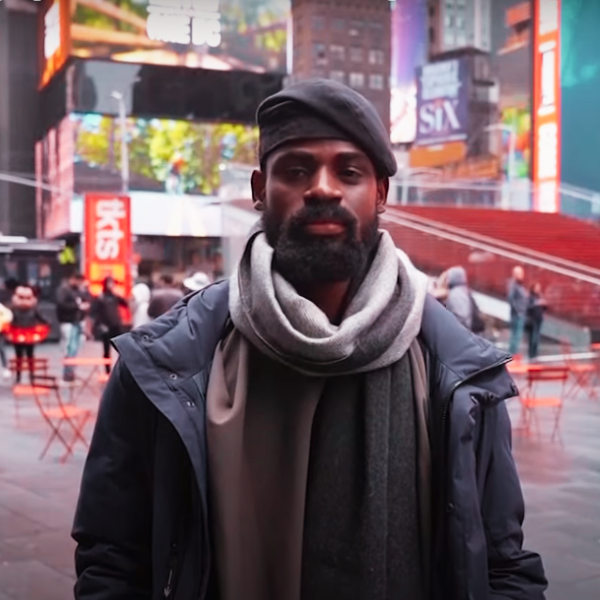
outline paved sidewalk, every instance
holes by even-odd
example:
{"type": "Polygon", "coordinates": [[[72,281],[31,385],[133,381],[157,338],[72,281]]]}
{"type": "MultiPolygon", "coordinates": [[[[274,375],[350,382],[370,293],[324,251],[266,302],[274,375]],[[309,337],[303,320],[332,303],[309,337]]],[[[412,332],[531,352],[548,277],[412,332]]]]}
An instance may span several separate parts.
{"type": "MultiPolygon", "coordinates": [[[[33,406],[21,403],[21,419],[15,424],[13,400],[5,383],[0,391],[0,600],[67,600],[73,597],[73,545],[69,535],[84,458],[82,447],[66,464],[58,464],[59,448],[52,449],[43,462],[37,458],[49,432],[33,406]]],[[[598,600],[600,596],[600,401],[593,402],[582,395],[565,406],[562,423],[563,445],[549,442],[549,428],[544,426],[542,439],[525,437],[515,430],[514,446],[527,500],[526,535],[527,546],[542,553],[551,584],[547,600],[598,600]]],[[[58,372],[58,347],[49,345],[39,348],[39,356],[49,356],[54,363],[54,372],[58,372]]],[[[514,425],[519,422],[519,403],[514,399],[509,405],[514,425]]],[[[84,355],[99,355],[98,344],[87,344],[84,355]]]]}

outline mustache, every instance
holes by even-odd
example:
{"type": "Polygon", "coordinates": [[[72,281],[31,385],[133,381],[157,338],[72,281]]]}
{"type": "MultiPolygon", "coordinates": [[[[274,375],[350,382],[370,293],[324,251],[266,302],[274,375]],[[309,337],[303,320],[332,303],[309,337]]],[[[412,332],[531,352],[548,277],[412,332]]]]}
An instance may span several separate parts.
{"type": "Polygon", "coordinates": [[[318,203],[305,206],[289,220],[287,227],[289,234],[303,236],[303,231],[306,226],[316,221],[334,221],[339,223],[345,227],[351,233],[355,233],[357,229],[357,220],[349,211],[338,205],[330,203],[318,203]]]}

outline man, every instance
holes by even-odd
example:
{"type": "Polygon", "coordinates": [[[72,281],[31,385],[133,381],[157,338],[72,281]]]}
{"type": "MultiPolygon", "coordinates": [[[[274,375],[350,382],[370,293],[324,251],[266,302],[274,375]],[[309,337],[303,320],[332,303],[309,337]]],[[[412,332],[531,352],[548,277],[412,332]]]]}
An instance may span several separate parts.
{"type": "Polygon", "coordinates": [[[163,274],[160,278],[160,286],[153,292],[148,309],[148,316],[152,319],[156,319],[164,314],[172,308],[177,302],[183,298],[183,294],[181,290],[177,289],[174,285],[174,280],[172,276],[168,274],[163,274]]]}
{"type": "Polygon", "coordinates": [[[396,165],[387,133],[373,107],[356,92],[333,82],[318,80],[298,83],[267,99],[258,110],[260,169],[252,175],[253,202],[263,217],[250,236],[239,266],[232,279],[206,287],[157,321],[115,341],[121,357],[105,393],[85,470],[73,533],[77,544],[77,599],[277,600],[492,599],[542,600],[546,583],[540,557],[522,549],[523,500],[510,448],[510,423],[503,400],[518,393],[504,366],[511,358],[468,332],[444,308],[426,294],[427,280],[377,227],[396,165]]]}
{"type": "MultiPolygon", "coordinates": [[[[84,277],[77,272],[73,272],[57,291],[56,300],[57,304],[56,309],[61,332],[61,340],[63,347],[64,358],[75,358],[78,353],[83,332],[82,323],[90,306],[86,299],[83,287],[84,277]]],[[[75,377],[75,369],[71,366],[65,366],[63,372],[63,381],[72,382],[75,377]]]]}
{"type": "Polygon", "coordinates": [[[527,291],[524,286],[524,269],[520,266],[514,266],[512,278],[509,283],[508,294],[508,303],[510,307],[510,332],[509,351],[513,356],[519,352],[524,332],[525,322],[529,300],[527,291]]]}

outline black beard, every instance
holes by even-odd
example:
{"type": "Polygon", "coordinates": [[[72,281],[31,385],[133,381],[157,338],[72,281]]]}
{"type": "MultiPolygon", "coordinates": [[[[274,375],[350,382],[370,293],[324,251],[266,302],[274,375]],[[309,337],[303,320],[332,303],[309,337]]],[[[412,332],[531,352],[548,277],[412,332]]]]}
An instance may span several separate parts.
{"type": "Polygon", "coordinates": [[[262,216],[268,243],[274,248],[274,268],[290,283],[296,288],[315,283],[329,283],[353,280],[362,276],[368,264],[371,253],[377,244],[379,239],[377,214],[361,228],[359,238],[357,221],[348,211],[336,204],[328,203],[316,203],[306,206],[285,223],[279,222],[268,208],[262,216]],[[309,223],[320,220],[333,220],[345,226],[347,231],[344,236],[333,238],[307,235],[305,228],[309,223]]]}

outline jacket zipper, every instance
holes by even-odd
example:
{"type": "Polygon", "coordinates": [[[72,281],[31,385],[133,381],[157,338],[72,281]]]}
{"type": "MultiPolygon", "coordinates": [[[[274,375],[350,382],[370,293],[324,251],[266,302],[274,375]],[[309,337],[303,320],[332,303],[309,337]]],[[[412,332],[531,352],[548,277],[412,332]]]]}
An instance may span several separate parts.
{"type": "MultiPolygon", "coordinates": [[[[508,357],[498,361],[495,363],[468,376],[454,384],[445,399],[442,417],[442,452],[443,472],[446,472],[445,466],[446,458],[447,430],[447,421],[453,396],[460,387],[483,373],[500,367],[512,361],[512,357],[508,357]]],[[[442,510],[445,510],[447,486],[444,477],[441,492],[442,501],[441,506],[442,510]]]]}
{"type": "Polygon", "coordinates": [[[175,571],[177,566],[177,545],[175,542],[171,547],[171,551],[168,562],[168,566],[169,570],[166,584],[163,590],[163,596],[165,600],[168,600],[173,592],[174,588],[175,571]]]}

